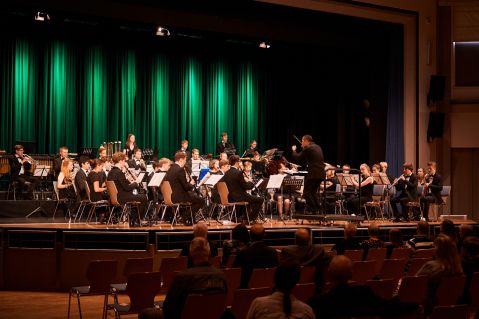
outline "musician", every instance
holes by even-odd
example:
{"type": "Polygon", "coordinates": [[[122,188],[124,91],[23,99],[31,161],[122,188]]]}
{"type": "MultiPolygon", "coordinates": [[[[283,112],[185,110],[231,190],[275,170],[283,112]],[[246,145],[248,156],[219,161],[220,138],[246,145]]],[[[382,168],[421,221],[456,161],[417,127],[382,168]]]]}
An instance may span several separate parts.
{"type": "Polygon", "coordinates": [[[105,147],[101,146],[102,147],[99,147],[98,151],[98,155],[100,159],[108,157],[107,156],[107,149],[105,147]]]}
{"type": "Polygon", "coordinates": [[[101,183],[105,183],[107,179],[107,177],[112,167],[112,160],[108,158],[102,158],[102,159],[104,162],[103,166],[103,170],[101,173],[101,183]]]}
{"type": "MultiPolygon", "coordinates": [[[[172,164],[164,179],[170,183],[172,191],[172,199],[173,203],[190,202],[192,210],[194,216],[197,211],[203,207],[203,199],[194,192],[195,187],[194,187],[193,183],[187,181],[187,175],[184,167],[186,163],[186,154],[180,151],[175,154],[175,163],[172,164]]],[[[183,211],[182,219],[185,223],[189,223],[193,224],[195,222],[190,220],[189,212],[186,210],[183,211]]]]}
{"type": "Polygon", "coordinates": [[[248,202],[250,207],[250,212],[249,219],[254,222],[258,216],[263,203],[263,199],[259,197],[253,196],[247,193],[246,191],[253,188],[254,184],[251,182],[245,182],[243,174],[240,170],[239,167],[240,160],[238,155],[231,155],[229,161],[230,169],[227,171],[222,179],[226,183],[229,192],[228,197],[229,201],[234,202],[248,202]]]}
{"type": "Polygon", "coordinates": [[[27,193],[25,199],[33,199],[33,191],[40,182],[39,179],[32,175],[30,171],[32,164],[33,159],[29,156],[24,153],[24,149],[22,145],[14,145],[15,153],[13,157],[8,159],[10,164],[12,180],[17,182],[19,185],[19,197],[23,197],[23,192],[26,184],[28,186],[27,193]]]}
{"type": "Polygon", "coordinates": [[[129,135],[128,133],[127,139],[124,146],[123,152],[126,156],[127,159],[132,159],[134,154],[134,150],[138,147],[135,141],[136,141],[136,138],[134,134],[130,133],[129,135]]]}
{"type": "Polygon", "coordinates": [[[253,141],[252,139],[249,145],[249,148],[245,150],[243,157],[252,158],[254,157],[254,153],[257,152],[258,152],[257,145],[257,141],[253,139],[253,141]]]}
{"type": "Polygon", "coordinates": [[[379,164],[376,163],[375,165],[374,163],[371,169],[371,172],[374,174],[379,173],[381,172],[381,168],[379,164]]]}
{"type": "Polygon", "coordinates": [[[423,213],[424,217],[428,222],[429,204],[434,203],[441,204],[442,202],[441,192],[443,187],[442,181],[442,177],[437,173],[437,165],[435,161],[431,161],[427,163],[428,167],[428,173],[426,176],[426,183],[424,186],[424,196],[420,199],[420,203],[423,213]]]}
{"type": "Polygon", "coordinates": [[[304,160],[306,161],[308,173],[305,178],[303,196],[306,201],[307,210],[312,213],[316,213],[319,212],[320,206],[320,201],[318,195],[318,190],[322,181],[325,177],[324,166],[325,168],[323,153],[321,147],[313,141],[312,135],[303,135],[301,142],[302,151],[299,153],[296,152],[296,145],[292,145],[292,155],[295,160],[304,160]]]}
{"type": "Polygon", "coordinates": [[[228,136],[227,132],[222,132],[221,135],[221,140],[217,145],[216,150],[216,154],[220,154],[225,152],[227,150],[233,148],[233,146],[232,144],[228,142],[228,136]]]}
{"type": "MultiPolygon", "coordinates": [[[[155,173],[166,173],[169,169],[171,165],[171,161],[167,158],[161,158],[160,160],[153,162],[153,172],[150,173],[147,179],[147,185],[149,184],[155,173]]],[[[149,198],[153,198],[154,201],[160,203],[163,201],[163,197],[160,190],[160,187],[152,186],[153,187],[148,187],[149,193],[148,191],[149,197],[149,198]]]]}
{"type": "Polygon", "coordinates": [[[223,152],[219,154],[219,158],[220,162],[221,160],[225,160],[228,161],[228,154],[224,152],[223,152]]]}
{"type": "Polygon", "coordinates": [[[78,198],[79,200],[83,200],[87,199],[86,188],[85,182],[86,182],[88,174],[89,174],[90,166],[90,161],[88,157],[84,156],[80,156],[79,163],[81,168],[79,169],[75,175],[74,181],[78,194],[78,198]]]}
{"type": "Polygon", "coordinates": [[[250,181],[253,182],[253,177],[252,166],[252,162],[248,161],[245,161],[243,164],[243,173],[246,181],[250,181]]]}
{"type": "MultiPolygon", "coordinates": [[[[284,186],[282,190],[278,189],[274,192],[273,196],[273,200],[276,202],[278,214],[279,219],[283,220],[283,216],[287,216],[289,215],[291,205],[293,189],[291,186],[284,186]],[[283,206],[284,208],[284,215],[283,214],[283,206]]],[[[269,161],[268,172],[272,175],[280,174],[281,175],[285,175],[284,179],[292,178],[288,175],[285,174],[288,169],[284,161],[280,160],[269,161]]]]}
{"type": "Polygon", "coordinates": [[[418,168],[417,171],[418,185],[422,185],[422,186],[426,183],[425,174],[424,168],[418,168]]]}
{"type": "Polygon", "coordinates": [[[133,158],[129,160],[128,161],[128,167],[137,170],[137,171],[140,170],[146,171],[146,165],[143,159],[142,158],[142,151],[140,148],[136,148],[133,152],[133,158]]]}
{"type": "MultiPolygon", "coordinates": [[[[185,166],[185,167],[190,175],[191,174],[193,173],[193,161],[199,161],[201,160],[200,153],[198,149],[194,148],[193,150],[192,148],[192,154],[191,152],[192,157],[188,159],[187,158],[187,162],[185,166]]],[[[199,169],[200,167],[198,165],[194,168],[196,169],[199,169]]]]}
{"type": "MultiPolygon", "coordinates": [[[[87,182],[89,186],[90,192],[90,201],[95,202],[108,199],[107,189],[104,180],[102,183],[102,177],[104,165],[106,161],[105,159],[95,159],[91,161],[91,170],[87,177],[87,182]]],[[[99,222],[102,223],[105,219],[109,212],[107,207],[102,207],[99,216],[99,222]]]]}
{"type": "Polygon", "coordinates": [[[62,163],[60,172],[57,179],[57,186],[59,193],[59,199],[66,199],[66,205],[69,211],[73,213],[77,200],[77,198],[75,190],[73,186],[73,176],[72,172],[73,168],[73,161],[68,158],[65,158],[62,163]]]}
{"type": "Polygon", "coordinates": [[[252,163],[253,169],[254,174],[259,175],[265,176],[267,175],[266,170],[266,160],[262,159],[261,158],[260,154],[257,151],[253,153],[252,163]]]}
{"type": "Polygon", "coordinates": [[[403,174],[399,178],[394,181],[396,190],[396,194],[390,201],[395,219],[394,221],[398,222],[402,219],[408,219],[407,212],[407,207],[406,205],[408,202],[417,200],[417,176],[413,172],[413,167],[412,163],[407,162],[403,164],[403,174]],[[397,207],[398,203],[400,203],[402,210],[400,214],[397,207]]]}
{"type": "MultiPolygon", "coordinates": [[[[342,196],[346,199],[348,199],[354,196],[356,190],[354,186],[352,185],[345,185],[347,186],[343,186],[343,192],[342,196]]],[[[343,164],[342,167],[342,172],[345,174],[349,174],[351,168],[349,164],[343,164]]]]}
{"type": "Polygon", "coordinates": [[[187,161],[190,157],[190,152],[188,150],[189,143],[187,139],[181,141],[180,148],[179,147],[178,152],[183,152],[187,155],[186,156],[187,161]]]}
{"type": "Polygon", "coordinates": [[[362,176],[361,180],[361,184],[353,178],[352,180],[353,184],[356,188],[361,188],[361,197],[359,197],[359,194],[354,196],[347,200],[346,204],[349,212],[357,212],[357,214],[361,214],[361,210],[360,208],[363,204],[367,202],[372,201],[373,190],[374,180],[370,173],[370,169],[368,165],[364,163],[360,165],[360,172],[362,176]]]}
{"type": "Polygon", "coordinates": [[[336,175],[335,177],[335,170],[333,166],[326,166],[326,178],[325,183],[321,183],[321,191],[322,189],[325,196],[325,199],[326,211],[334,211],[336,203],[337,198],[338,200],[338,196],[336,193],[336,185],[340,183],[338,179],[336,175]]]}
{"type": "MultiPolygon", "coordinates": [[[[145,205],[148,200],[145,194],[134,194],[133,190],[138,188],[138,183],[134,182],[130,183],[127,179],[123,170],[126,166],[126,154],[121,152],[117,152],[113,154],[112,158],[114,165],[111,169],[106,180],[110,181],[114,181],[118,192],[118,202],[122,205],[127,202],[134,201],[141,202],[139,209],[138,215],[134,216],[130,216],[130,226],[134,226],[136,222],[140,219],[140,216],[142,216],[145,209],[145,205]]],[[[137,213],[137,209],[133,209],[132,214],[137,213]]]]}
{"type": "Polygon", "coordinates": [[[381,169],[380,171],[381,173],[385,173],[387,176],[391,184],[393,183],[394,179],[391,175],[387,173],[388,165],[388,163],[384,161],[379,163],[381,169]]]}
{"type": "Polygon", "coordinates": [[[68,151],[69,151],[68,147],[64,146],[63,146],[59,148],[59,153],[55,156],[53,165],[54,173],[54,178],[57,179],[58,175],[60,172],[62,163],[65,158],[68,158],[68,151]]]}

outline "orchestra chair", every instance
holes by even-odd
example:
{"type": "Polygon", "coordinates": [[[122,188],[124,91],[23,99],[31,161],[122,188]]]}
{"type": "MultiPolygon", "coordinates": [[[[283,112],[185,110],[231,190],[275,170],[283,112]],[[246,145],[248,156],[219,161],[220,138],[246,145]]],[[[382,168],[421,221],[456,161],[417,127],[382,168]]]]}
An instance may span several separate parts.
{"type": "Polygon", "coordinates": [[[413,302],[419,305],[423,305],[425,299],[427,295],[427,290],[428,276],[407,276],[403,277],[399,286],[397,297],[401,302],[413,302]]]}
{"type": "Polygon", "coordinates": [[[179,217],[180,211],[182,208],[188,210],[189,210],[190,216],[193,223],[194,218],[190,202],[173,203],[172,198],[172,189],[169,181],[163,181],[160,187],[160,190],[162,194],[164,199],[162,205],[162,209],[163,207],[160,223],[162,222],[167,208],[171,208],[173,212],[173,219],[171,224],[171,228],[176,223],[179,217]]]}
{"type": "MultiPolygon", "coordinates": [[[[74,222],[80,222],[84,212],[84,210],[88,203],[88,200],[80,200],[75,213],[74,222]]],[[[73,185],[77,198],[80,198],[79,193],[76,186],[76,183],[73,183],[73,185]]]]}
{"type": "Polygon", "coordinates": [[[436,306],[446,306],[455,305],[462,294],[464,290],[465,283],[466,277],[462,275],[451,276],[447,276],[442,278],[436,292],[437,301],[436,306]]]}
{"type": "Polygon", "coordinates": [[[404,259],[408,260],[410,258],[411,254],[411,249],[409,248],[393,248],[390,258],[391,259],[404,259]]]}
{"type": "Polygon", "coordinates": [[[252,272],[249,280],[248,287],[251,288],[269,287],[270,288],[274,287],[274,274],[276,270],[276,266],[272,268],[255,268],[252,272]]]}
{"type": "Polygon", "coordinates": [[[378,216],[377,212],[379,211],[380,215],[379,218],[384,219],[384,203],[385,205],[384,197],[385,185],[373,185],[373,190],[372,201],[367,202],[363,205],[366,215],[367,219],[370,220],[372,215],[373,210],[374,210],[376,217],[375,215],[376,219],[378,216]]]}
{"type": "Polygon", "coordinates": [[[244,206],[246,211],[245,214],[247,218],[248,224],[250,224],[249,215],[249,202],[229,202],[228,197],[229,192],[226,183],[219,181],[216,185],[220,198],[221,203],[219,204],[220,208],[220,211],[218,215],[218,220],[225,209],[229,220],[232,221],[233,215],[237,224],[236,206],[244,206]]]}
{"type": "Polygon", "coordinates": [[[234,292],[234,296],[233,303],[230,310],[236,319],[245,319],[249,310],[250,306],[254,299],[272,294],[272,289],[269,287],[260,287],[258,288],[236,289],[234,292]]]}
{"type": "Polygon", "coordinates": [[[111,282],[116,275],[117,266],[118,262],[115,260],[95,260],[90,262],[86,273],[86,277],[89,284],[85,286],[77,286],[70,289],[68,305],[68,311],[67,318],[70,318],[70,309],[72,296],[76,296],[78,302],[78,306],[80,318],[82,318],[81,306],[80,301],[80,297],[85,296],[104,295],[103,310],[102,318],[106,318],[107,310],[107,303],[108,295],[110,292],[110,286],[111,282]]]}
{"type": "Polygon", "coordinates": [[[364,253],[365,252],[361,249],[362,250],[345,250],[344,252],[344,256],[348,257],[352,262],[361,261],[362,261],[364,253]]]}
{"type": "Polygon", "coordinates": [[[85,204],[90,206],[90,209],[87,218],[86,223],[90,222],[92,217],[95,212],[96,214],[96,208],[101,207],[108,207],[108,212],[110,209],[109,200],[102,200],[94,202],[91,201],[90,193],[90,189],[88,184],[86,180],[85,183],[87,198],[87,199],[83,201],[87,203],[85,204]]]}
{"type": "Polygon", "coordinates": [[[424,217],[423,212],[420,203],[420,196],[423,194],[424,190],[424,186],[422,185],[418,185],[417,188],[417,192],[419,196],[418,196],[416,200],[407,202],[406,204],[407,212],[407,217],[410,219],[412,219],[414,214],[413,215],[413,210],[416,209],[418,209],[419,210],[421,219],[424,217]]]}
{"type": "Polygon", "coordinates": [[[450,318],[459,319],[467,319],[469,318],[469,314],[467,305],[452,305],[448,306],[440,306],[434,307],[433,311],[430,316],[429,318],[432,319],[452,319],[450,318]]]}
{"type": "MultiPolygon", "coordinates": [[[[53,181],[53,187],[56,199],[56,202],[55,209],[53,213],[53,218],[54,220],[57,211],[60,204],[61,203],[65,204],[67,201],[67,199],[66,198],[62,199],[59,198],[59,190],[57,185],[57,181],[53,181]]],[[[71,213],[69,209],[70,208],[67,208],[67,212],[65,215],[66,218],[67,216],[70,218],[71,218],[71,213]]]]}
{"type": "Polygon", "coordinates": [[[374,294],[384,299],[388,300],[392,298],[394,290],[397,286],[397,282],[393,279],[380,279],[378,280],[367,280],[365,285],[369,287],[373,290],[374,294]]]}
{"type": "Polygon", "coordinates": [[[180,256],[176,257],[165,257],[161,259],[160,272],[162,275],[162,282],[161,289],[166,293],[171,285],[175,276],[175,272],[183,271],[187,269],[187,263],[188,257],[184,256],[180,256]]]}
{"type": "Polygon", "coordinates": [[[226,303],[226,295],[227,294],[223,293],[215,294],[190,294],[187,298],[181,315],[181,319],[194,319],[203,318],[207,319],[220,318],[225,311],[226,303]]]}
{"type": "Polygon", "coordinates": [[[315,284],[313,283],[298,283],[296,285],[291,292],[297,299],[301,301],[306,303],[315,293],[315,284]]]}
{"type": "Polygon", "coordinates": [[[222,270],[226,278],[227,283],[228,287],[226,302],[227,307],[232,305],[235,291],[240,287],[241,281],[241,268],[226,268],[222,270]]]}
{"type": "Polygon", "coordinates": [[[120,318],[123,313],[123,315],[136,314],[140,313],[143,309],[155,307],[154,299],[161,289],[161,274],[158,272],[139,272],[135,273],[132,273],[128,276],[125,293],[129,298],[130,303],[119,303],[116,297],[113,304],[108,305],[108,309],[113,309],[115,312],[115,318],[120,318]]]}
{"type": "Polygon", "coordinates": [[[366,281],[369,280],[373,279],[377,272],[375,266],[376,268],[376,260],[372,260],[368,261],[357,261],[353,262],[352,275],[352,276],[351,280],[356,282],[359,284],[365,284],[366,281]]]}
{"type": "Polygon", "coordinates": [[[7,197],[7,201],[10,197],[10,194],[12,191],[13,195],[13,200],[16,200],[16,195],[17,189],[19,186],[19,182],[12,179],[14,178],[10,177],[9,184],[8,183],[7,197]]]}
{"type": "Polygon", "coordinates": [[[128,222],[131,216],[130,212],[133,208],[137,210],[138,222],[140,226],[141,224],[139,210],[139,206],[142,202],[135,201],[131,201],[127,202],[123,205],[119,203],[118,198],[118,191],[114,181],[106,181],[107,191],[110,199],[110,203],[112,207],[110,211],[110,215],[108,220],[107,225],[113,223],[113,213],[116,207],[121,209],[119,217],[119,221],[126,220],[128,222]]]}
{"type": "MultiPolygon", "coordinates": [[[[133,273],[148,272],[152,272],[153,268],[153,257],[147,257],[145,258],[128,258],[125,262],[123,270],[123,275],[126,279],[133,273]]],[[[111,292],[116,298],[117,295],[125,292],[127,285],[126,281],[121,283],[110,284],[111,292]]]]}
{"type": "Polygon", "coordinates": [[[428,258],[411,258],[407,267],[406,275],[411,276],[415,276],[416,274],[422,267],[425,263],[432,260],[432,257],[428,258]]]}
{"type": "Polygon", "coordinates": [[[438,220],[440,215],[446,214],[449,212],[445,211],[445,210],[447,206],[451,190],[451,186],[443,186],[443,187],[440,194],[442,199],[442,203],[431,203],[429,206],[429,215],[433,221],[437,221],[438,220]]]}

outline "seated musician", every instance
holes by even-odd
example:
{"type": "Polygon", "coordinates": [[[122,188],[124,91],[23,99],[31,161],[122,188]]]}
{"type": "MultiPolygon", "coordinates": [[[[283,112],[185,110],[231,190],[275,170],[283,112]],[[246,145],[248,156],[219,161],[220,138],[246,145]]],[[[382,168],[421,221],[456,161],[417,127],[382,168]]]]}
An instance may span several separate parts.
{"type": "MultiPolygon", "coordinates": [[[[155,173],[166,173],[169,169],[171,165],[171,161],[167,158],[161,158],[160,160],[153,162],[153,170],[149,175],[147,178],[147,185],[149,184],[155,173]]],[[[154,202],[160,203],[163,201],[163,197],[160,190],[160,187],[155,186],[151,186],[149,187],[148,188],[148,196],[151,200],[152,198],[154,202]]]]}
{"type": "Polygon", "coordinates": [[[326,211],[330,211],[334,212],[336,201],[338,198],[336,192],[336,185],[339,184],[338,178],[335,175],[335,170],[333,166],[328,166],[325,168],[326,172],[326,178],[325,183],[321,183],[320,188],[323,192],[325,196],[326,211]]]}
{"type": "Polygon", "coordinates": [[[372,173],[374,174],[379,173],[381,172],[381,168],[379,164],[375,163],[377,164],[373,164],[371,170],[372,173]]]}
{"type": "MultiPolygon", "coordinates": [[[[90,191],[90,200],[93,202],[97,202],[103,200],[108,200],[108,196],[105,181],[102,181],[102,176],[104,167],[106,160],[104,159],[95,159],[91,161],[91,171],[88,175],[87,180],[90,191]]],[[[101,209],[99,221],[101,224],[105,219],[105,217],[108,213],[108,207],[102,207],[101,209]]]]}
{"type": "Polygon", "coordinates": [[[267,175],[266,168],[267,161],[263,159],[261,159],[259,152],[255,152],[254,151],[252,160],[253,170],[254,174],[257,175],[265,176],[267,175]]]}
{"type": "Polygon", "coordinates": [[[352,181],[355,188],[360,188],[361,192],[361,197],[359,197],[359,194],[356,195],[347,200],[346,204],[349,212],[353,212],[357,214],[361,214],[362,213],[360,208],[367,202],[372,201],[373,189],[374,180],[370,173],[370,169],[368,165],[364,163],[360,165],[361,181],[361,185],[353,177],[352,181]]]}
{"type": "Polygon", "coordinates": [[[249,145],[249,148],[245,150],[243,157],[248,158],[253,158],[255,152],[258,152],[257,147],[257,141],[253,139],[253,141],[252,139],[249,145]]]}
{"type": "Polygon", "coordinates": [[[424,168],[418,168],[417,171],[418,185],[422,185],[422,186],[426,183],[425,176],[425,172],[424,168]]]}
{"type": "Polygon", "coordinates": [[[394,179],[391,175],[387,173],[388,165],[388,163],[384,161],[379,163],[381,169],[380,170],[381,173],[385,173],[387,176],[391,184],[393,183],[394,179]]]}
{"type": "Polygon", "coordinates": [[[98,157],[101,159],[106,159],[107,155],[107,149],[105,147],[101,146],[98,150],[98,157]]]}
{"type": "MultiPolygon", "coordinates": [[[[282,189],[276,189],[272,195],[273,199],[276,203],[278,213],[278,217],[282,220],[284,216],[288,216],[290,212],[291,202],[293,198],[294,188],[291,186],[283,186],[282,189]]],[[[290,179],[291,177],[285,173],[288,169],[284,161],[280,160],[273,160],[269,162],[268,169],[268,173],[271,175],[277,175],[275,174],[286,175],[283,179],[290,179]]]]}
{"type": "MultiPolygon", "coordinates": [[[[126,153],[118,152],[113,154],[112,158],[114,165],[111,169],[108,175],[107,180],[115,183],[118,193],[118,201],[122,206],[127,202],[140,202],[139,209],[138,215],[134,215],[130,216],[130,226],[134,226],[138,221],[143,214],[146,208],[145,205],[148,200],[145,194],[135,194],[133,191],[138,189],[139,185],[134,181],[129,181],[125,175],[124,169],[126,168],[126,153]]],[[[137,214],[137,209],[131,209],[132,214],[137,214]]]]}
{"type": "Polygon", "coordinates": [[[146,170],[146,165],[143,159],[142,158],[142,150],[139,148],[135,148],[135,149],[133,152],[133,158],[127,162],[129,168],[133,168],[137,171],[141,170],[144,171],[146,170]]]}
{"type": "MultiPolygon", "coordinates": [[[[226,183],[229,193],[228,197],[229,201],[234,202],[248,202],[250,207],[249,208],[250,212],[249,219],[251,221],[255,221],[258,216],[263,203],[263,199],[249,194],[246,191],[253,188],[254,184],[250,182],[245,182],[243,174],[239,169],[240,165],[240,160],[238,155],[232,155],[229,160],[230,168],[225,174],[222,180],[226,183]]],[[[246,216],[243,218],[246,219],[246,216]]]]}
{"type": "Polygon", "coordinates": [[[442,182],[442,178],[437,172],[437,163],[431,160],[428,164],[428,173],[426,176],[426,182],[424,186],[423,196],[420,200],[420,203],[424,217],[428,222],[429,204],[431,203],[435,203],[439,204],[443,202],[442,200],[441,193],[443,186],[442,182]]]}
{"type": "Polygon", "coordinates": [[[30,171],[32,167],[32,163],[33,159],[29,156],[24,153],[24,149],[22,145],[15,145],[15,153],[13,157],[9,158],[9,162],[11,170],[11,174],[12,180],[19,184],[19,193],[21,198],[28,199],[33,199],[33,191],[40,182],[38,178],[32,175],[30,171]],[[28,185],[27,194],[23,197],[23,192],[26,185],[28,185]]]}
{"type": "Polygon", "coordinates": [[[222,160],[228,160],[228,154],[224,152],[223,152],[219,154],[219,158],[220,162],[222,160]]]}
{"type": "MultiPolygon", "coordinates": [[[[187,159],[187,163],[186,163],[185,167],[190,175],[192,174],[194,170],[198,171],[200,167],[199,166],[198,162],[201,161],[200,153],[198,149],[194,148],[193,150],[192,148],[191,158],[187,159]],[[193,163],[195,163],[195,167],[193,167],[193,163]]],[[[192,177],[196,177],[198,176],[194,176],[192,177]]]]}
{"type": "MultiPolygon", "coordinates": [[[[183,203],[190,202],[193,215],[195,217],[196,212],[203,208],[204,204],[203,199],[194,192],[195,187],[195,183],[192,178],[189,183],[187,180],[187,173],[184,167],[186,163],[186,154],[183,152],[177,152],[174,157],[175,161],[167,172],[164,180],[169,181],[172,191],[172,199],[173,203],[183,203]]],[[[182,219],[185,224],[194,224],[195,220],[190,220],[189,211],[183,209],[182,219]]]]}
{"type": "Polygon", "coordinates": [[[77,202],[77,198],[74,186],[73,187],[74,177],[72,173],[73,167],[73,161],[67,158],[65,158],[62,163],[60,172],[57,178],[57,186],[59,193],[59,199],[66,199],[66,205],[71,214],[73,212],[77,202]]]}
{"type": "Polygon", "coordinates": [[[77,193],[78,200],[85,200],[87,196],[85,183],[90,169],[90,161],[88,157],[84,156],[80,156],[79,162],[80,166],[80,168],[75,175],[75,179],[74,181],[76,189],[78,194],[77,193]]]}
{"type": "Polygon", "coordinates": [[[62,161],[66,158],[68,158],[68,151],[69,151],[68,147],[64,146],[63,146],[59,148],[59,152],[54,158],[53,168],[54,172],[54,178],[56,179],[61,170],[62,161]]]}
{"type": "MultiPolygon", "coordinates": [[[[395,218],[394,221],[399,222],[401,219],[408,220],[407,211],[407,207],[406,205],[408,202],[417,200],[418,195],[417,192],[417,176],[413,172],[413,167],[412,163],[407,162],[403,164],[403,175],[399,176],[394,182],[396,190],[396,194],[390,201],[395,218]],[[398,210],[397,206],[398,202],[401,206],[401,214],[398,210]]],[[[419,216],[415,218],[419,221],[419,216]]]]}

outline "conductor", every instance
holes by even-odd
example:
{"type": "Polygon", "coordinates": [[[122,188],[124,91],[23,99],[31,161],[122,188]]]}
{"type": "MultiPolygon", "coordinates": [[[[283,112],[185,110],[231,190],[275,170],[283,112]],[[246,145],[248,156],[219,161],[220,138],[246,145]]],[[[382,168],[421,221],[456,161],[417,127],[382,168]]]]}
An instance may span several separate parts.
{"type": "Polygon", "coordinates": [[[320,186],[321,182],[325,177],[325,167],[323,153],[321,147],[313,141],[312,135],[303,135],[301,142],[302,151],[299,153],[296,152],[296,145],[292,145],[292,155],[295,160],[304,160],[306,161],[308,173],[305,178],[303,195],[306,201],[306,208],[309,213],[318,213],[320,208],[320,202],[318,194],[318,189],[320,186]]]}

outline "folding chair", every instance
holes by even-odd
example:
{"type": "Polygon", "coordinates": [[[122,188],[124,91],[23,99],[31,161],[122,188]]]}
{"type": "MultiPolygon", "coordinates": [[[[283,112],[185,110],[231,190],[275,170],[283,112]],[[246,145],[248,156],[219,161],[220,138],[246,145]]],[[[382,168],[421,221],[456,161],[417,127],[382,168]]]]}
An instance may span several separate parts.
{"type": "Polygon", "coordinates": [[[444,214],[444,208],[447,207],[448,198],[449,198],[451,190],[451,186],[443,186],[440,195],[442,199],[442,203],[432,203],[429,205],[429,209],[431,218],[432,220],[437,221],[439,218],[439,216],[444,214]]]}
{"type": "Polygon", "coordinates": [[[167,181],[163,181],[160,187],[160,190],[162,194],[164,199],[162,205],[163,210],[162,211],[162,215],[160,220],[160,224],[163,221],[166,210],[168,207],[172,208],[174,214],[173,219],[171,224],[172,228],[179,216],[179,213],[182,208],[189,210],[191,219],[193,224],[194,218],[192,211],[191,203],[187,202],[173,203],[172,198],[172,191],[170,183],[167,181]]]}
{"type": "MultiPolygon", "coordinates": [[[[384,195],[385,185],[373,185],[373,193],[372,198],[373,200],[369,202],[366,202],[363,206],[368,220],[371,219],[369,213],[371,213],[373,208],[375,212],[379,211],[381,220],[382,219],[384,219],[384,195]],[[368,209],[369,207],[369,211],[368,213],[368,209]]],[[[376,218],[377,218],[377,214],[376,214],[376,218]]]]}
{"type": "Polygon", "coordinates": [[[120,208],[121,210],[118,220],[119,222],[124,220],[127,221],[130,219],[130,212],[134,207],[137,211],[137,215],[139,219],[138,221],[141,226],[139,210],[139,206],[142,202],[135,201],[131,201],[127,202],[123,205],[119,203],[118,198],[118,191],[114,181],[106,181],[107,191],[110,198],[110,202],[112,206],[107,224],[112,224],[113,222],[114,212],[115,208],[120,208]]]}
{"type": "Polygon", "coordinates": [[[96,208],[101,207],[108,207],[108,212],[109,210],[109,204],[108,200],[103,200],[92,202],[91,199],[90,194],[91,194],[89,186],[87,181],[85,181],[85,186],[87,197],[87,199],[81,202],[86,202],[85,205],[89,205],[90,209],[88,213],[86,223],[90,222],[93,215],[96,211],[96,208]]]}
{"type": "Polygon", "coordinates": [[[250,224],[249,215],[249,202],[229,202],[228,197],[229,193],[228,188],[225,182],[218,182],[216,185],[220,198],[221,203],[219,204],[220,208],[220,212],[218,214],[218,220],[220,220],[221,215],[225,209],[230,222],[232,221],[233,215],[237,224],[236,206],[244,206],[246,211],[245,212],[247,218],[248,224],[250,224]]]}
{"type": "MultiPolygon", "coordinates": [[[[123,277],[128,278],[130,274],[134,273],[147,272],[152,272],[153,268],[153,258],[149,257],[145,258],[128,258],[125,262],[123,270],[123,277]]],[[[128,284],[125,282],[123,283],[118,283],[110,285],[112,293],[116,296],[117,294],[124,293],[128,284]]]]}

